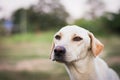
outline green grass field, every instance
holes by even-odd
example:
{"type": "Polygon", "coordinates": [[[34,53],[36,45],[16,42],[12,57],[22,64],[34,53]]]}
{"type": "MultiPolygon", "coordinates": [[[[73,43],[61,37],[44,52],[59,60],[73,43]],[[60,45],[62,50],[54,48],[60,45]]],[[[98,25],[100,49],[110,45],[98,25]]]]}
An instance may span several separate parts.
{"type": "MultiPolygon", "coordinates": [[[[34,33],[20,34],[18,34],[6,37],[1,37],[0,40],[0,80],[69,80],[67,73],[63,65],[49,60],[50,50],[52,42],[52,38],[55,32],[51,31],[48,32],[34,33]]],[[[120,41],[119,43],[120,37],[118,36],[111,36],[107,37],[99,37],[100,40],[104,43],[105,47],[104,51],[102,56],[105,61],[115,70],[120,74],[120,41]]]]}

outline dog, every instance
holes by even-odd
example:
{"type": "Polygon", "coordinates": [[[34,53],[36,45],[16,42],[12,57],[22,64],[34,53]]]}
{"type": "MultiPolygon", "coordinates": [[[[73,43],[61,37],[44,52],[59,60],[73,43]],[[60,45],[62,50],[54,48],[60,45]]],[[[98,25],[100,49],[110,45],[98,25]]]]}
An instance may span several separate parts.
{"type": "Polygon", "coordinates": [[[65,67],[69,75],[70,79],[71,80],[119,80],[119,76],[117,75],[115,71],[114,71],[110,68],[107,65],[98,55],[101,53],[104,47],[104,45],[96,38],[95,37],[91,32],[81,27],[74,25],[68,25],[59,30],[54,36],[52,47],[51,51],[50,58],[52,61],[55,61],[66,64],[65,65],[65,67]]]}

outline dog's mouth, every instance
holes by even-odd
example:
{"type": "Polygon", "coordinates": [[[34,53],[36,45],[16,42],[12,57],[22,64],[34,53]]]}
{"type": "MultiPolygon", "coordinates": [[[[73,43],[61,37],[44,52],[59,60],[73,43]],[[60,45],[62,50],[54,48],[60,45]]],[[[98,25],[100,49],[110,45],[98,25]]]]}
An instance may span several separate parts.
{"type": "Polygon", "coordinates": [[[53,61],[62,62],[60,63],[65,63],[66,62],[64,57],[58,56],[60,57],[56,57],[56,55],[53,60],[53,61]]]}

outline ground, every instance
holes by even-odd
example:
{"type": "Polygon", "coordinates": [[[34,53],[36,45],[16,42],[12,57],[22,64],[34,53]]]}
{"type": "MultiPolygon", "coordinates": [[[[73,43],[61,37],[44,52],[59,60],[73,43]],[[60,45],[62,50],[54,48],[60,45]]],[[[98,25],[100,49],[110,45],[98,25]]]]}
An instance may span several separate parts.
{"type": "MultiPolygon", "coordinates": [[[[30,34],[25,34],[17,35],[6,37],[2,37],[0,42],[0,80],[69,80],[68,74],[67,73],[64,67],[64,65],[59,63],[53,62],[49,59],[51,45],[54,32],[42,32],[44,33],[30,34]]],[[[120,43],[119,41],[120,37],[118,36],[112,36],[110,37],[98,37],[100,40],[105,46],[105,48],[101,56],[109,65],[111,67],[115,70],[116,70],[119,75],[120,75],[120,52],[119,47],[120,49],[120,43]]]]}

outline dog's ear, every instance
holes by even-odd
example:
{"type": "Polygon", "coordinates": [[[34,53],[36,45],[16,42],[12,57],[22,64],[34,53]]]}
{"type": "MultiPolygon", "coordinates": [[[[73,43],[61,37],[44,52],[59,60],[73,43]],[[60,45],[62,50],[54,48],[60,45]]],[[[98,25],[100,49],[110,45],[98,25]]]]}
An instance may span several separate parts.
{"type": "Polygon", "coordinates": [[[95,38],[93,34],[90,32],[88,32],[88,34],[91,40],[91,49],[94,56],[96,56],[100,54],[104,47],[104,46],[99,40],[95,38]]]}
{"type": "Polygon", "coordinates": [[[51,60],[53,50],[54,50],[55,45],[53,41],[51,48],[50,54],[50,58],[51,60]]]}

